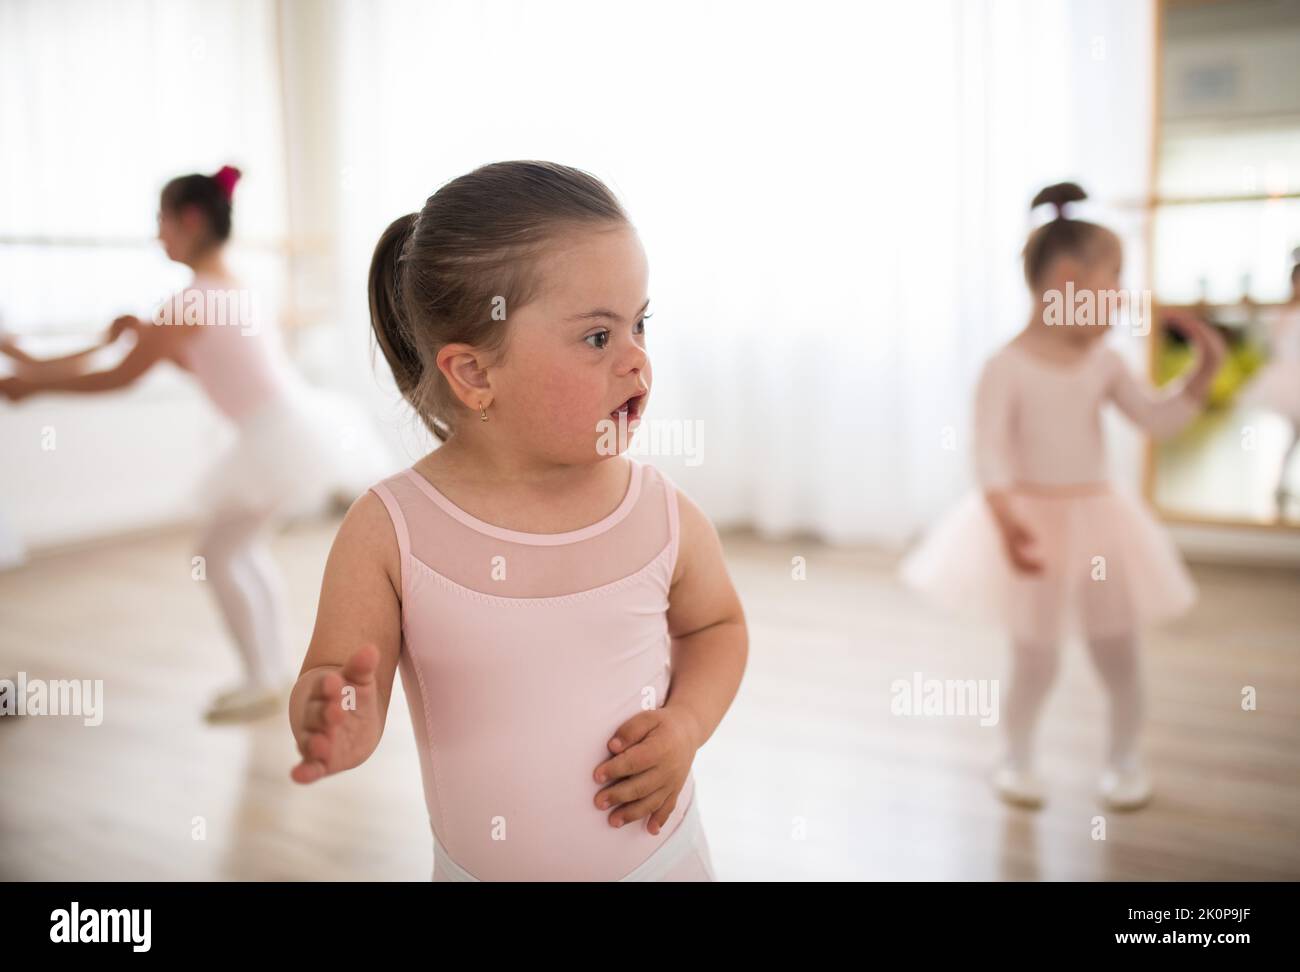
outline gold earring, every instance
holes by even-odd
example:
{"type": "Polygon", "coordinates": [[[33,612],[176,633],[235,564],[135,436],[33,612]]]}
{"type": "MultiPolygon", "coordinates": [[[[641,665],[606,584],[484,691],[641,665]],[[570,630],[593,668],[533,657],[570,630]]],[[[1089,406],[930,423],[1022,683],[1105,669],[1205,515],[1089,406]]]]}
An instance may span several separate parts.
{"type": "Polygon", "coordinates": [[[481,421],[487,422],[488,418],[486,411],[481,402],[480,404],[481,421]]]}

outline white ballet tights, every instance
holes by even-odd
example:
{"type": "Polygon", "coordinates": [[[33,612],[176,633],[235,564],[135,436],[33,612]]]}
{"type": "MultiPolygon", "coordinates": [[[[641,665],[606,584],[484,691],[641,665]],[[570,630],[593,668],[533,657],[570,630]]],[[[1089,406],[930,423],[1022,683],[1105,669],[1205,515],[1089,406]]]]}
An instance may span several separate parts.
{"type": "Polygon", "coordinates": [[[1007,748],[1006,762],[1017,770],[1029,770],[1032,766],[1034,731],[1044,702],[1055,680],[1059,667],[1059,643],[1013,640],[1011,687],[1004,704],[1003,724],[1005,728],[1007,748]]]}
{"type": "Polygon", "coordinates": [[[1116,769],[1132,769],[1137,761],[1137,743],[1143,712],[1143,693],[1140,674],[1137,638],[1133,634],[1088,639],[1088,648],[1095,667],[1108,690],[1110,735],[1108,757],[1109,764],[1116,769]]]}
{"type": "Polygon", "coordinates": [[[1286,485],[1287,479],[1287,471],[1291,461],[1300,445],[1300,425],[1292,423],[1290,430],[1289,443],[1283,453],[1279,471],[1276,492],[1280,504],[1283,498],[1287,493],[1286,485]]]}
{"type": "Polygon", "coordinates": [[[205,559],[206,578],[212,589],[224,620],[244,663],[247,683],[261,687],[278,687],[288,674],[289,667],[284,636],[285,596],[282,578],[271,556],[267,543],[267,535],[272,518],[269,513],[238,512],[216,515],[205,529],[200,541],[199,552],[205,559]]]}
{"type": "MultiPolygon", "coordinates": [[[[1089,654],[1108,692],[1109,708],[1109,744],[1107,756],[1110,766],[1129,769],[1136,764],[1138,738],[1143,712],[1142,690],[1138,660],[1138,642],[1133,634],[1087,639],[1089,654]]],[[[1059,670],[1060,642],[1013,641],[1011,689],[1004,706],[1004,722],[1007,745],[1007,764],[1026,771],[1032,767],[1035,728],[1044,703],[1059,670]]]]}

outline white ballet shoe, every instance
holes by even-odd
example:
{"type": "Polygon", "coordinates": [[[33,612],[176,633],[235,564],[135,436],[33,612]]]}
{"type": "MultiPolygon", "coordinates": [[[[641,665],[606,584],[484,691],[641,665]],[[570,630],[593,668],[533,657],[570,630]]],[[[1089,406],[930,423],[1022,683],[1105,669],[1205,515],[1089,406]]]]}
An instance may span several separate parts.
{"type": "Polygon", "coordinates": [[[286,688],[291,690],[296,680],[296,676],[283,675],[273,679],[270,683],[245,679],[230,684],[218,692],[213,698],[214,703],[238,696],[248,694],[250,690],[259,689],[265,690],[269,688],[278,690],[286,688]]]}
{"type": "Polygon", "coordinates": [[[991,782],[997,794],[1003,801],[1016,806],[1031,808],[1042,807],[1044,796],[1042,783],[1031,770],[1021,769],[1011,764],[1003,764],[997,768],[993,774],[991,782]]]}
{"type": "Polygon", "coordinates": [[[283,686],[245,685],[221,693],[213,700],[204,716],[210,722],[221,722],[240,721],[258,718],[284,709],[287,704],[287,689],[283,686]]]}
{"type": "Polygon", "coordinates": [[[241,681],[230,685],[219,691],[213,698],[214,705],[248,692],[252,684],[246,681],[241,681]]]}
{"type": "Polygon", "coordinates": [[[1108,767],[1102,774],[1099,787],[1102,801],[1113,810],[1128,810],[1140,808],[1150,801],[1153,791],[1149,779],[1141,766],[1136,764],[1128,767],[1108,767]]]}

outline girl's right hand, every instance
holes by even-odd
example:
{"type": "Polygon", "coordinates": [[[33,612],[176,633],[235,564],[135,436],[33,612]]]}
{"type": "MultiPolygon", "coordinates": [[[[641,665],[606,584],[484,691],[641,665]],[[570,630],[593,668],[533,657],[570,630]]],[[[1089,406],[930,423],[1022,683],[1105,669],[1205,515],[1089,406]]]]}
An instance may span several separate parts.
{"type": "Polygon", "coordinates": [[[32,394],[33,388],[19,376],[14,376],[6,378],[0,378],[0,398],[14,402],[18,402],[32,394]]]}
{"type": "Polygon", "coordinates": [[[114,343],[126,330],[137,330],[144,325],[135,315],[123,315],[115,319],[111,324],[102,343],[106,345],[114,343]]]}
{"type": "Polygon", "coordinates": [[[7,356],[19,359],[26,357],[19,347],[15,338],[7,332],[0,330],[0,352],[7,356]]]}
{"type": "Polygon", "coordinates": [[[997,493],[989,493],[987,499],[1009,560],[1017,573],[1039,574],[1043,568],[1043,563],[1030,552],[1035,545],[1035,536],[1011,511],[1006,497],[997,493]]]}
{"type": "Polygon", "coordinates": [[[1008,557],[1017,573],[1040,574],[1044,564],[1030,553],[1035,544],[1035,537],[1013,511],[1009,495],[999,490],[990,490],[985,493],[985,500],[998,530],[1008,557]]]}
{"type": "Polygon", "coordinates": [[[1009,518],[1000,524],[1005,549],[1013,566],[1019,573],[1032,574],[1042,573],[1043,565],[1042,561],[1034,557],[1030,552],[1036,543],[1032,533],[1020,522],[1009,518]]]}
{"type": "Polygon", "coordinates": [[[307,674],[306,678],[314,678],[305,702],[300,724],[294,728],[302,761],[291,770],[291,778],[298,783],[307,784],[326,776],[359,766],[374,751],[382,734],[383,720],[376,677],[380,651],[373,645],[368,645],[355,652],[341,669],[320,671],[307,674]]]}

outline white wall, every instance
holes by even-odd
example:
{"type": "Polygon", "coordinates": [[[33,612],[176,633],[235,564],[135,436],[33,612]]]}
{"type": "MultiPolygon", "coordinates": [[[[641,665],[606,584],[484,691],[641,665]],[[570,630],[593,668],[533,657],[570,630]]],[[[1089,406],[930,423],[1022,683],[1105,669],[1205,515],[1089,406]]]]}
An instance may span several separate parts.
{"type": "Polygon", "coordinates": [[[0,507],[29,551],[113,534],[192,520],[198,512],[190,494],[212,457],[233,440],[233,435],[188,378],[169,366],[158,366],[133,389],[102,397],[44,396],[0,408],[0,464],[0,507]]]}

